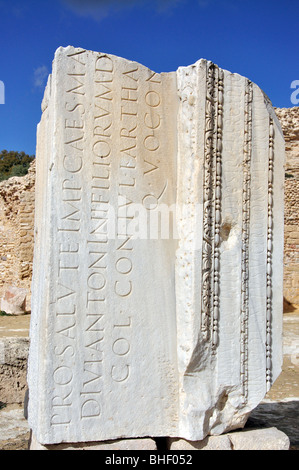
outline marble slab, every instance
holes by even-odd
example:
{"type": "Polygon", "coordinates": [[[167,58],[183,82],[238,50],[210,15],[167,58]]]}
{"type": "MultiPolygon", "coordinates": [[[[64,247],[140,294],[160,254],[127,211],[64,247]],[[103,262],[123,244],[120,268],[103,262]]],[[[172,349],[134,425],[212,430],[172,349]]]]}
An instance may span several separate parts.
{"type": "Polygon", "coordinates": [[[42,105],[43,114],[37,132],[37,164],[35,242],[29,370],[29,425],[41,445],[112,440],[124,438],[169,436],[196,441],[243,426],[251,410],[257,406],[280,372],[282,357],[283,181],[284,142],[279,123],[269,100],[259,88],[248,79],[224,70],[203,59],[188,67],[181,67],[175,72],[157,74],[138,63],[114,56],[70,47],[57,49],[42,105]]]}

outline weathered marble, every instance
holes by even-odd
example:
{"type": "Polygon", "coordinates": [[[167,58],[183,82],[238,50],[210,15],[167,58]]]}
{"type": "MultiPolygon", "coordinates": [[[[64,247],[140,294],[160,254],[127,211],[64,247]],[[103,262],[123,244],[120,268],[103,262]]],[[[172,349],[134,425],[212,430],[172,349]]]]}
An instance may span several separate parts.
{"type": "Polygon", "coordinates": [[[179,437],[190,440],[202,440],[209,434],[218,434],[243,426],[251,410],[256,407],[280,372],[282,357],[283,178],[284,144],[282,133],[271,104],[260,89],[246,78],[228,72],[205,60],[168,74],[158,74],[139,64],[115,56],[68,47],[57,50],[42,105],[43,115],[38,128],[35,242],[29,370],[29,424],[40,444],[70,443],[153,436],[179,437]]]}

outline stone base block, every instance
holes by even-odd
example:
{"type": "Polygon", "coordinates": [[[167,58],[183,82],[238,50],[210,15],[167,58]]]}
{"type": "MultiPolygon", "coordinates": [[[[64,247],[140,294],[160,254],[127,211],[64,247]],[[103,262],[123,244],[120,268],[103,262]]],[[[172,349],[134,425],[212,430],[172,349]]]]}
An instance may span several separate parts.
{"type": "MultiPolygon", "coordinates": [[[[166,450],[175,451],[215,450],[290,450],[290,440],[286,434],[274,427],[271,428],[253,429],[247,429],[216,436],[209,436],[200,441],[188,441],[183,439],[167,438],[166,450]]],[[[31,450],[93,450],[116,451],[142,451],[144,450],[157,451],[157,445],[154,439],[148,438],[123,439],[111,441],[80,443],[65,443],[53,445],[42,445],[36,440],[35,436],[31,433],[29,448],[31,450]]]]}
{"type": "Polygon", "coordinates": [[[290,446],[290,442],[288,436],[281,431],[274,427],[270,428],[260,429],[251,429],[234,432],[218,436],[209,436],[201,441],[188,441],[181,439],[168,439],[168,448],[173,451],[178,450],[249,450],[289,450],[290,446]]]}
{"type": "Polygon", "coordinates": [[[287,435],[281,431],[274,427],[269,428],[261,429],[250,429],[239,432],[230,433],[229,436],[232,444],[233,450],[289,450],[290,446],[290,441],[287,435]]]}
{"type": "Polygon", "coordinates": [[[219,436],[211,436],[207,437],[203,440],[199,441],[189,441],[182,439],[176,439],[172,438],[168,439],[168,449],[174,451],[178,450],[179,451],[209,450],[232,450],[231,442],[227,435],[223,435],[219,436]]]}
{"type": "Polygon", "coordinates": [[[123,439],[111,441],[96,442],[80,443],[65,443],[53,445],[41,445],[36,439],[32,433],[31,436],[29,447],[30,450],[93,450],[116,451],[128,451],[151,450],[156,451],[157,449],[156,442],[152,439],[148,438],[132,439],[123,439]]]}

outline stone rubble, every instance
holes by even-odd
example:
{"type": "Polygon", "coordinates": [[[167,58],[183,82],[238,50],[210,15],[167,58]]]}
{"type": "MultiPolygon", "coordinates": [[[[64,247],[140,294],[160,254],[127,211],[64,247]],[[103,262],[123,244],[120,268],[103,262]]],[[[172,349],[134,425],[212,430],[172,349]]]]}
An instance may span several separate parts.
{"type": "Polygon", "coordinates": [[[26,302],[27,290],[25,289],[18,288],[15,286],[9,286],[5,292],[4,296],[1,300],[0,309],[7,314],[18,315],[22,315],[26,313],[26,302]]]}

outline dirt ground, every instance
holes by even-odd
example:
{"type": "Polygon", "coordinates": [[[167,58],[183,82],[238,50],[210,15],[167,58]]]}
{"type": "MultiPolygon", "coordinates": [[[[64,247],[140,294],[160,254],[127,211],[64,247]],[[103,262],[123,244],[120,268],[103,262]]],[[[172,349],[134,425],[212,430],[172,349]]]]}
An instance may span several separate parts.
{"type": "Polygon", "coordinates": [[[0,337],[28,337],[29,335],[30,318],[30,314],[25,315],[15,316],[10,315],[6,315],[0,316],[0,337]]]}
{"type": "MultiPolygon", "coordinates": [[[[284,359],[282,372],[263,401],[252,413],[245,427],[276,427],[289,436],[291,444],[291,450],[299,450],[299,307],[294,310],[284,313],[283,321],[284,351],[284,359]]],[[[7,406],[0,402],[0,450],[28,450],[29,430],[27,429],[22,406],[16,404],[7,406]],[[1,429],[8,439],[1,439],[1,429]]],[[[10,316],[0,316],[0,337],[29,337],[30,314],[16,317],[10,316]]]]}

